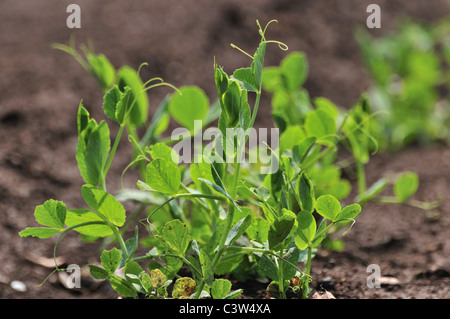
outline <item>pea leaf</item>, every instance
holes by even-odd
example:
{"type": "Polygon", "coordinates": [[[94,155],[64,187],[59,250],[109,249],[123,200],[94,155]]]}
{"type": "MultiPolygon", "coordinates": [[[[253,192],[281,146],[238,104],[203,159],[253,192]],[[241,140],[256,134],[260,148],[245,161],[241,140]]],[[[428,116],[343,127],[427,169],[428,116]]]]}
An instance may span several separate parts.
{"type": "Polygon", "coordinates": [[[26,237],[30,236],[37,237],[43,239],[48,238],[60,232],[62,230],[58,228],[40,227],[29,227],[18,233],[22,237],[26,237]]]}
{"type": "Polygon", "coordinates": [[[179,156],[178,155],[172,148],[168,146],[164,143],[160,142],[161,143],[157,143],[150,146],[150,154],[152,158],[153,159],[162,158],[169,162],[173,162],[177,164],[178,164],[179,160],[179,156]]]}
{"type": "Polygon", "coordinates": [[[86,55],[89,65],[90,69],[89,71],[98,83],[104,92],[113,85],[115,78],[115,73],[116,73],[115,69],[108,59],[107,59],[105,55],[101,54],[97,55],[90,53],[86,55]]]}
{"type": "Polygon", "coordinates": [[[270,227],[269,222],[268,224],[267,220],[260,216],[252,219],[252,224],[248,227],[247,232],[250,238],[259,242],[262,243],[266,242],[268,239],[268,234],[270,227]]]}
{"type": "Polygon", "coordinates": [[[236,81],[240,84],[241,88],[251,92],[257,92],[258,90],[258,84],[254,74],[251,69],[252,68],[246,67],[248,68],[243,68],[235,70],[233,74],[232,80],[236,81]]]}
{"type": "Polygon", "coordinates": [[[292,92],[302,86],[305,81],[307,77],[308,71],[308,64],[307,60],[306,55],[300,52],[293,52],[286,56],[282,61],[280,65],[280,70],[285,82],[285,86],[288,91],[292,92]]]}
{"type": "Polygon", "coordinates": [[[161,193],[174,195],[177,194],[181,183],[181,173],[177,165],[171,161],[170,162],[162,158],[157,158],[148,164],[146,168],[146,184],[152,189],[161,193]]]}
{"type": "Polygon", "coordinates": [[[278,268],[273,259],[268,257],[265,255],[261,255],[261,257],[257,258],[257,263],[260,269],[266,276],[275,281],[279,280],[278,272],[278,268]]]}
{"type": "Polygon", "coordinates": [[[161,236],[164,241],[169,249],[169,250],[173,252],[179,256],[183,256],[191,240],[191,236],[190,231],[187,225],[183,224],[180,220],[176,219],[166,223],[163,228],[161,232],[161,236]]]}
{"type": "Polygon", "coordinates": [[[192,278],[188,277],[181,277],[183,278],[178,278],[175,282],[172,293],[172,297],[175,299],[186,298],[190,297],[195,291],[196,287],[196,283],[192,278]]]}
{"type": "Polygon", "coordinates": [[[111,275],[115,272],[119,265],[121,258],[121,252],[117,248],[113,248],[110,250],[104,250],[101,255],[100,260],[101,258],[101,263],[103,267],[108,273],[110,275],[111,275]]]}
{"type": "Polygon", "coordinates": [[[240,87],[237,81],[231,81],[228,86],[227,89],[224,93],[222,99],[224,109],[222,110],[223,115],[225,115],[225,119],[226,127],[229,128],[236,126],[239,120],[239,116],[241,108],[241,96],[242,92],[240,87]]]}
{"type": "Polygon", "coordinates": [[[103,109],[105,113],[109,118],[118,123],[122,124],[124,120],[125,114],[129,106],[131,106],[132,101],[131,90],[129,87],[125,87],[123,94],[116,85],[109,90],[107,92],[104,96],[103,109]]]}
{"type": "Polygon", "coordinates": [[[336,218],[336,221],[347,221],[354,220],[356,217],[361,211],[361,206],[358,204],[352,204],[343,208],[336,218]]]}
{"type": "Polygon", "coordinates": [[[47,200],[44,204],[36,207],[34,214],[36,220],[40,225],[56,228],[63,229],[66,217],[67,211],[65,204],[63,202],[54,200],[47,200]]]}
{"type": "Polygon", "coordinates": [[[238,239],[247,229],[250,225],[252,221],[251,215],[248,215],[244,218],[243,218],[236,223],[230,230],[227,236],[225,243],[225,245],[229,245],[238,239]]]}
{"type": "MultiPolygon", "coordinates": [[[[74,225],[87,222],[98,221],[103,221],[103,219],[92,211],[85,209],[74,209],[67,211],[66,222],[66,226],[70,227],[74,225]]],[[[97,225],[96,224],[92,225],[84,226],[75,228],[74,230],[84,235],[98,237],[105,237],[109,236],[113,234],[111,228],[105,225],[97,225]]]]}
{"type": "Polygon", "coordinates": [[[394,184],[394,192],[399,202],[403,202],[405,201],[413,195],[417,190],[419,186],[419,180],[418,175],[412,172],[407,172],[398,178],[394,184]]]}
{"type": "Polygon", "coordinates": [[[203,249],[201,249],[200,252],[199,257],[201,268],[203,274],[203,278],[205,278],[207,284],[210,286],[214,279],[214,271],[210,257],[207,252],[203,249]]]}
{"type": "Polygon", "coordinates": [[[315,205],[316,211],[322,216],[332,221],[336,221],[338,215],[341,211],[341,205],[337,199],[333,196],[328,194],[327,195],[323,195],[318,198],[315,205]]]}
{"type": "Polygon", "coordinates": [[[48,238],[56,234],[64,229],[64,224],[66,219],[67,211],[65,204],[62,202],[54,200],[48,200],[42,205],[38,205],[35,209],[34,215],[37,222],[41,225],[46,227],[29,227],[18,233],[22,237],[26,237],[31,236],[41,238],[48,238]]]}
{"type": "Polygon", "coordinates": [[[83,185],[81,191],[83,197],[86,202],[99,216],[105,220],[109,221],[119,227],[123,225],[126,217],[125,212],[123,205],[119,202],[111,195],[102,190],[95,187],[91,185],[83,185]]]}
{"type": "Polygon", "coordinates": [[[128,298],[135,297],[136,295],[136,291],[133,287],[132,284],[125,279],[119,276],[115,275],[111,275],[109,278],[110,283],[113,289],[121,296],[128,298]]]}
{"type": "Polygon", "coordinates": [[[295,238],[295,243],[298,248],[302,250],[307,248],[310,244],[314,237],[316,233],[316,223],[314,218],[311,212],[307,211],[302,211],[298,214],[297,219],[298,225],[295,238]]]}
{"type": "Polygon", "coordinates": [[[223,299],[228,295],[231,290],[232,285],[230,281],[226,279],[216,279],[213,283],[211,289],[211,294],[214,300],[215,299],[223,299]]]}
{"type": "Polygon", "coordinates": [[[299,177],[298,182],[299,191],[299,195],[301,203],[301,207],[302,211],[304,211],[312,213],[314,209],[315,199],[315,194],[314,189],[310,180],[306,174],[306,173],[302,172],[299,177]]]}
{"type": "Polygon", "coordinates": [[[305,128],[308,136],[313,136],[319,139],[323,139],[334,135],[336,130],[336,125],[335,121],[332,116],[331,116],[322,109],[318,109],[308,113],[305,119],[305,128]]]}
{"type": "Polygon", "coordinates": [[[80,102],[77,118],[78,134],[78,141],[76,155],[78,166],[81,174],[85,182],[92,185],[98,185],[110,150],[110,134],[109,129],[105,121],[101,121],[98,125],[95,120],[89,118],[89,114],[80,102]]]}
{"type": "Polygon", "coordinates": [[[95,279],[101,280],[106,279],[108,278],[110,274],[104,269],[95,265],[88,264],[91,276],[95,279]]]}
{"type": "Polygon", "coordinates": [[[291,231],[292,227],[293,227],[295,222],[296,216],[293,212],[285,209],[283,209],[283,215],[279,217],[271,224],[268,235],[269,248],[276,250],[280,244],[284,241],[291,231]]]}
{"type": "Polygon", "coordinates": [[[148,114],[148,99],[147,95],[144,90],[144,85],[139,75],[135,70],[128,66],[124,66],[119,69],[117,76],[117,85],[119,89],[123,92],[125,92],[125,88],[129,86],[130,92],[130,96],[129,101],[131,101],[131,108],[129,117],[128,124],[133,127],[139,127],[143,125],[147,120],[148,114]]]}
{"type": "Polygon", "coordinates": [[[295,246],[293,247],[288,249],[286,253],[283,257],[284,262],[283,263],[282,267],[283,271],[283,278],[288,279],[294,277],[297,272],[297,268],[296,266],[298,262],[300,254],[300,250],[296,247],[295,246]]]}
{"type": "Polygon", "coordinates": [[[196,86],[186,86],[180,88],[178,92],[174,93],[168,105],[169,111],[172,116],[177,122],[191,131],[194,130],[194,121],[199,120],[203,121],[207,117],[209,108],[209,99],[203,90],[196,86]]]}

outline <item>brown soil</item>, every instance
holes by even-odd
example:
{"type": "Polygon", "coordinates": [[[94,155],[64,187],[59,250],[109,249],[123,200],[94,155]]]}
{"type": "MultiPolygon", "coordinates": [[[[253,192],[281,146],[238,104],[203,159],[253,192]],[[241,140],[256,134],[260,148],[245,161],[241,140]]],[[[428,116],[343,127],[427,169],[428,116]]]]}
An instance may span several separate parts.
{"type": "MultiPolygon", "coordinates": [[[[370,81],[361,63],[353,36],[354,27],[365,26],[366,8],[369,3],[379,3],[382,8],[382,30],[372,31],[377,36],[393,28],[398,17],[409,16],[416,20],[433,23],[449,14],[449,8],[445,0],[358,1],[354,0],[328,1],[321,0],[283,1],[224,1],[220,0],[112,1],[105,2],[84,0],[76,2],[82,7],[82,29],[74,31],[79,44],[92,37],[97,52],[105,53],[116,67],[125,64],[137,67],[143,62],[150,63],[141,73],[146,80],[157,75],[177,86],[196,84],[201,86],[212,100],[215,95],[212,72],[213,58],[227,70],[247,65],[249,59],[229,46],[233,42],[250,53],[256,48],[258,37],[255,20],[259,19],[263,24],[274,18],[280,22],[271,26],[267,37],[285,42],[291,51],[301,50],[307,53],[310,64],[310,74],[306,87],[312,96],[324,96],[343,106],[349,106],[369,87],[370,81]]],[[[71,208],[79,207],[81,202],[80,188],[83,183],[75,161],[77,107],[81,99],[95,118],[104,118],[100,105],[102,97],[95,83],[70,56],[50,48],[53,42],[67,43],[72,31],[66,27],[66,6],[72,2],[55,0],[35,1],[3,0],[0,4],[0,214],[0,298],[116,298],[115,293],[106,285],[83,276],[82,288],[70,290],[62,286],[56,274],[41,287],[37,287],[52,270],[35,264],[36,256],[51,257],[55,240],[20,239],[16,233],[34,223],[33,209],[51,197],[63,201],[71,208]],[[14,279],[26,284],[26,292],[16,291],[9,286],[14,279]]],[[[340,252],[321,251],[312,264],[313,287],[322,286],[339,298],[449,298],[450,254],[449,237],[450,203],[448,197],[450,186],[450,147],[435,146],[426,149],[412,147],[398,153],[377,155],[368,165],[368,181],[372,182],[385,173],[411,169],[419,174],[422,185],[414,198],[433,201],[446,196],[438,218],[431,218],[422,211],[405,206],[369,204],[345,240],[345,249],[340,252]],[[379,264],[382,276],[398,278],[399,284],[370,289],[366,286],[367,268],[369,264],[379,264]]],[[[97,245],[80,243],[75,234],[67,234],[57,252],[69,264],[84,265],[97,262],[97,245]]],[[[110,191],[128,160],[129,147],[124,140],[111,171],[110,191]]],[[[268,98],[263,98],[257,126],[273,126],[268,112],[268,98]]],[[[278,64],[284,53],[274,45],[268,49],[266,65],[278,64]]],[[[151,92],[152,112],[168,89],[158,89],[151,92]]],[[[261,289],[248,289],[248,297],[261,297],[261,289]]],[[[125,184],[133,188],[135,177],[130,173],[125,184]]]]}

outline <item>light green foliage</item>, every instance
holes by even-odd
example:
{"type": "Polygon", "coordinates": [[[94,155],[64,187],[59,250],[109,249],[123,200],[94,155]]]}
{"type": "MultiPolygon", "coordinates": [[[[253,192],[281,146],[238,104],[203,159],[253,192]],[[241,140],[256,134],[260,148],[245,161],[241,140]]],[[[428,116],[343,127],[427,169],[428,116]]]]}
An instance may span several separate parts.
{"type": "Polygon", "coordinates": [[[443,30],[448,30],[448,21],[443,21],[433,26],[405,20],[398,24],[397,28],[384,36],[374,40],[365,30],[358,30],[356,35],[362,58],[371,77],[373,84],[369,91],[369,96],[374,109],[384,113],[379,118],[379,124],[372,126],[372,133],[377,136],[383,149],[397,149],[415,142],[427,144],[437,140],[448,140],[450,136],[449,126],[450,120],[450,106],[448,102],[448,92],[444,93],[439,87],[443,84],[448,76],[442,56],[445,56],[445,38],[443,30]]]}
{"type": "Polygon", "coordinates": [[[204,121],[208,115],[209,105],[209,99],[203,90],[196,86],[187,86],[185,87],[181,87],[178,92],[174,93],[174,94],[169,102],[168,108],[171,115],[177,122],[189,130],[194,131],[194,120],[204,121]]]}
{"type": "Polygon", "coordinates": [[[407,172],[402,175],[395,181],[393,189],[396,196],[399,202],[404,202],[414,194],[417,190],[419,186],[419,179],[417,174],[412,172],[407,172]]]}
{"type": "MultiPolygon", "coordinates": [[[[258,24],[261,40],[253,56],[232,45],[252,59],[250,65],[239,68],[228,74],[214,62],[214,78],[217,94],[217,100],[211,105],[208,97],[200,87],[187,85],[166,96],[156,109],[152,118],[148,119],[148,89],[165,84],[159,77],[142,82],[139,70],[124,65],[116,72],[105,56],[86,51],[86,60],[77,53],[74,46],[55,46],[74,56],[96,79],[104,94],[102,107],[107,120],[95,121],[81,102],[78,108],[77,121],[78,140],[76,158],[84,184],[80,193],[89,208],[67,209],[64,203],[51,199],[35,209],[36,222],[44,227],[29,227],[19,233],[23,237],[31,236],[46,238],[59,234],[57,245],[65,232],[74,230],[90,240],[102,239],[104,244],[117,246],[100,253],[101,265],[88,265],[94,279],[108,280],[115,291],[123,297],[170,298],[200,298],[229,299],[238,297],[243,289],[232,290],[232,282],[220,276],[233,276],[241,280],[263,276],[273,281],[268,288],[270,296],[278,298],[297,297],[307,298],[310,292],[311,260],[324,243],[329,247],[342,247],[342,239],[334,237],[341,228],[354,223],[363,206],[372,201],[387,201],[381,194],[390,183],[388,178],[382,178],[370,186],[366,185],[364,166],[379,147],[370,102],[365,94],[350,108],[339,107],[325,97],[310,98],[303,86],[307,79],[309,67],[306,55],[300,52],[288,53],[278,66],[264,67],[266,46],[273,42],[286,49],[283,43],[265,38],[270,21],[264,29],[258,24]],[[271,115],[281,134],[279,148],[271,145],[272,159],[278,161],[279,170],[263,175],[257,164],[237,161],[240,157],[254,151],[245,149],[248,137],[244,132],[254,126],[263,89],[272,95],[271,115]],[[171,119],[193,133],[195,120],[203,121],[203,128],[216,120],[220,133],[195,163],[186,166],[171,146],[175,142],[162,136],[171,119]],[[132,146],[130,162],[123,171],[136,168],[139,175],[136,189],[124,189],[117,197],[106,189],[107,176],[124,132],[132,146]],[[351,179],[356,174],[358,193],[354,201],[347,198],[351,193],[351,179]],[[112,146],[107,121],[119,127],[112,146]],[[150,248],[144,255],[136,256],[139,248],[150,248]],[[127,215],[124,207],[138,207],[127,215]],[[145,225],[146,237],[138,232],[145,225]],[[235,134],[227,134],[231,128],[235,134]],[[128,231],[134,226],[134,234],[128,231]]],[[[407,172],[393,183],[394,197],[387,200],[397,203],[417,203],[411,199],[418,187],[418,176],[407,172]]],[[[433,62],[428,55],[415,55],[406,65],[415,79],[423,71],[420,61],[433,62]]],[[[431,72],[425,76],[428,83],[434,82],[437,75],[431,72]]],[[[376,74],[383,81],[389,81],[385,71],[376,74]]]]}

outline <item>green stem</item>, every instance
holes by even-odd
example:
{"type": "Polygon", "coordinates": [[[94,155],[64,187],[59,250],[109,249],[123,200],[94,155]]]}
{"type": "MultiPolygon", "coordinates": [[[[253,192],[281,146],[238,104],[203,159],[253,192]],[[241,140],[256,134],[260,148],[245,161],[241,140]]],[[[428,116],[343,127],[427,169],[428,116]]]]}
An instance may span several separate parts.
{"type": "Polygon", "coordinates": [[[412,199],[407,200],[403,202],[399,201],[396,197],[392,196],[379,196],[381,197],[376,197],[370,200],[372,202],[390,204],[403,204],[418,208],[424,210],[429,210],[437,207],[441,205],[441,202],[436,201],[434,202],[424,202],[412,199]]]}
{"type": "Polygon", "coordinates": [[[125,248],[125,252],[126,254],[125,242],[124,244],[123,239],[122,237],[118,231],[116,226],[111,223],[107,221],[89,221],[91,222],[78,223],[80,224],[73,225],[64,229],[60,234],[55,244],[53,251],[56,269],[58,269],[56,259],[56,250],[59,243],[65,233],[79,227],[94,225],[105,225],[111,228],[121,246],[121,249],[125,248]]]}
{"type": "Polygon", "coordinates": [[[307,259],[306,272],[305,274],[306,280],[304,284],[303,291],[303,298],[305,299],[308,297],[309,293],[309,288],[310,272],[311,266],[312,252],[312,248],[310,247],[308,247],[308,254],[307,259]]]}
{"type": "Polygon", "coordinates": [[[105,179],[107,175],[109,170],[116,151],[125,127],[125,125],[123,124],[121,124],[114,143],[109,155],[107,161],[103,170],[103,178],[105,179]]]}
{"type": "Polygon", "coordinates": [[[279,286],[280,299],[286,299],[284,288],[284,284],[283,265],[283,249],[281,249],[279,253],[278,260],[278,268],[279,286]]]}
{"type": "Polygon", "coordinates": [[[361,162],[357,160],[356,163],[357,174],[358,186],[359,197],[362,199],[366,191],[366,180],[365,175],[364,166],[361,162]]]}

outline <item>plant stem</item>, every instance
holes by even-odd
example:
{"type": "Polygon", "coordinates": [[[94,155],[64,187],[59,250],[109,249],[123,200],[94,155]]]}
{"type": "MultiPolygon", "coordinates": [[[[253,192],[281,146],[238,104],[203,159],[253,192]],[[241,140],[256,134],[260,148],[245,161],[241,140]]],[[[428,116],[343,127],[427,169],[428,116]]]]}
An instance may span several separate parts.
{"type": "Polygon", "coordinates": [[[114,143],[104,168],[103,171],[103,178],[106,178],[107,174],[109,170],[116,151],[125,127],[125,125],[123,124],[121,124],[114,143]]]}
{"type": "Polygon", "coordinates": [[[303,298],[305,299],[308,297],[309,293],[309,288],[310,272],[311,266],[312,252],[312,248],[310,247],[308,247],[308,252],[306,270],[305,276],[306,274],[306,280],[303,287],[303,298]]]}
{"type": "Polygon", "coordinates": [[[366,191],[366,180],[365,175],[364,166],[358,159],[356,162],[357,175],[358,185],[359,198],[363,198],[364,195],[366,191]]]}
{"type": "Polygon", "coordinates": [[[278,299],[286,299],[286,297],[284,289],[284,284],[283,265],[283,249],[281,249],[279,253],[278,260],[278,270],[279,284],[279,288],[280,298],[278,299]]]}

